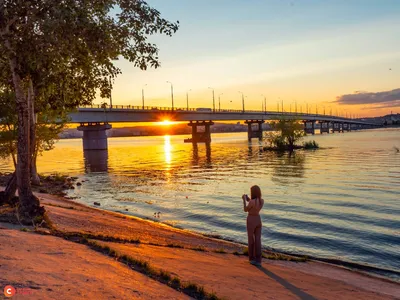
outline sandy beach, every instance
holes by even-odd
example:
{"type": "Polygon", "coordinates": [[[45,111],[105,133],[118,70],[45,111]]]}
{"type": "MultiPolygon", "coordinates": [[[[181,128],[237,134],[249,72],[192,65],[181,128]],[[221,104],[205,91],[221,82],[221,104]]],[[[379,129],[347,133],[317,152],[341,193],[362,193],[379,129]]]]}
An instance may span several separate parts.
{"type": "Polygon", "coordinates": [[[192,297],[218,299],[399,299],[400,284],[333,265],[314,261],[301,262],[270,259],[263,259],[263,266],[258,268],[249,264],[246,256],[237,254],[244,252],[243,245],[207,237],[153,222],[85,206],[61,197],[44,194],[37,194],[47,211],[54,230],[40,229],[35,232],[34,228],[0,222],[0,280],[1,286],[11,285],[17,289],[16,299],[74,299],[91,298],[114,299],[183,299],[192,297]],[[191,293],[197,289],[197,293],[191,293]]]}

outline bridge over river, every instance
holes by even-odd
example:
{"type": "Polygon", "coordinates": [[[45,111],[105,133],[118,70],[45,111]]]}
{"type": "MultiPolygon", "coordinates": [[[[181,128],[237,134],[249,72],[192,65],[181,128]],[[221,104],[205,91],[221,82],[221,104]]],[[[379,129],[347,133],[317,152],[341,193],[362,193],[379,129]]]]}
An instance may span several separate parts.
{"type": "Polygon", "coordinates": [[[166,120],[188,122],[188,126],[192,126],[192,138],[185,141],[194,143],[211,142],[211,133],[210,128],[214,123],[214,121],[244,121],[248,126],[248,137],[249,141],[253,138],[261,139],[263,132],[262,124],[267,121],[285,119],[298,120],[304,122],[304,129],[307,134],[315,134],[316,123],[317,123],[321,133],[339,132],[376,127],[380,124],[369,123],[359,119],[346,118],[330,115],[312,114],[292,112],[263,111],[219,109],[203,108],[185,108],[155,107],[120,105],[114,105],[111,107],[103,107],[99,105],[80,107],[74,112],[70,113],[70,123],[79,123],[78,130],[83,131],[83,146],[84,150],[103,150],[107,149],[107,138],[106,131],[112,128],[110,123],[137,122],[158,122],[166,120]],[[204,127],[204,131],[198,131],[198,127],[204,127]]]}

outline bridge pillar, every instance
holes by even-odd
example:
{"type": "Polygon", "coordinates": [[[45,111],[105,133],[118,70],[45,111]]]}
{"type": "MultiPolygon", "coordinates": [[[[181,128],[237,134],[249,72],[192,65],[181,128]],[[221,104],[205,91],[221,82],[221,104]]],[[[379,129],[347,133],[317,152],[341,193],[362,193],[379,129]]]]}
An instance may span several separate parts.
{"type": "Polygon", "coordinates": [[[262,140],[263,136],[263,131],[262,124],[266,121],[262,120],[246,120],[245,123],[246,124],[248,125],[248,141],[250,142],[252,138],[257,138],[260,140],[262,140]],[[258,124],[257,128],[254,130],[252,125],[254,124],[258,124]]]}
{"type": "Polygon", "coordinates": [[[304,130],[306,134],[310,134],[314,135],[315,133],[315,122],[317,122],[313,120],[311,121],[304,121],[304,130]]]}
{"type": "Polygon", "coordinates": [[[335,133],[337,130],[338,123],[334,122],[332,122],[332,133],[335,133]]]}
{"type": "Polygon", "coordinates": [[[189,121],[191,122],[187,125],[192,127],[192,138],[186,139],[185,138],[184,142],[190,142],[194,144],[199,143],[210,143],[211,141],[211,135],[210,126],[215,124],[211,121],[189,121]],[[204,127],[204,132],[199,132],[197,128],[201,126],[204,127]]]}
{"type": "Polygon", "coordinates": [[[330,122],[328,121],[319,121],[320,125],[320,132],[321,134],[326,133],[330,134],[329,133],[329,126],[330,122]]]}
{"type": "Polygon", "coordinates": [[[81,123],[77,129],[83,132],[83,150],[108,150],[108,145],[106,131],[112,128],[111,124],[106,123],[102,124],[98,123],[81,123]]]}
{"type": "Polygon", "coordinates": [[[333,133],[337,132],[341,133],[339,132],[343,132],[343,123],[337,122],[333,122],[332,125],[332,131],[333,133]]]}
{"type": "Polygon", "coordinates": [[[349,132],[350,130],[351,132],[351,124],[349,123],[343,123],[343,133],[345,130],[349,132]]]}

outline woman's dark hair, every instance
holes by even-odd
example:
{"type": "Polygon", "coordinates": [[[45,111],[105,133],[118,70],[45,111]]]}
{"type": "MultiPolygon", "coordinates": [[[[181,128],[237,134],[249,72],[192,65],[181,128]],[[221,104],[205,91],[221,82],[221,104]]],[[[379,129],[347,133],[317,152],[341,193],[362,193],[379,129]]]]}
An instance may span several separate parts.
{"type": "Polygon", "coordinates": [[[261,199],[262,196],[260,187],[256,185],[255,185],[251,187],[251,199],[261,199]]]}

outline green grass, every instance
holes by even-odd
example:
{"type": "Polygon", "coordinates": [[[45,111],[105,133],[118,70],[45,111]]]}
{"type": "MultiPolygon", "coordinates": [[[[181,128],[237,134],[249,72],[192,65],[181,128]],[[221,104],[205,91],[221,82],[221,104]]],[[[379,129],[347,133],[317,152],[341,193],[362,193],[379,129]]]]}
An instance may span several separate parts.
{"type": "Polygon", "coordinates": [[[219,249],[214,250],[215,253],[225,254],[228,253],[224,250],[226,249],[221,248],[219,249]]]}
{"type": "Polygon", "coordinates": [[[187,283],[183,285],[183,290],[191,294],[194,294],[200,296],[200,299],[204,299],[206,295],[206,293],[203,286],[200,286],[194,283],[190,282],[187,283]]]}
{"type": "Polygon", "coordinates": [[[114,237],[100,234],[85,233],[77,232],[70,232],[66,233],[62,233],[63,236],[68,239],[69,238],[82,238],[98,240],[110,242],[124,243],[139,244],[141,243],[140,239],[127,239],[118,237],[114,237]]]}
{"type": "MultiPolygon", "coordinates": [[[[279,253],[275,253],[271,252],[272,253],[267,253],[263,252],[262,255],[263,258],[271,260],[291,261],[294,262],[305,262],[309,259],[305,256],[301,256],[301,257],[287,255],[279,253]]],[[[248,255],[248,248],[244,248],[242,255],[248,255]]],[[[240,253],[236,251],[232,254],[236,255],[240,255],[240,253]]]]}
{"type": "Polygon", "coordinates": [[[57,207],[65,209],[76,209],[72,206],[67,207],[65,206],[59,205],[50,203],[46,203],[46,206],[57,207]]]}
{"type": "Polygon", "coordinates": [[[160,276],[163,280],[168,282],[172,280],[172,276],[171,275],[168,271],[160,270],[159,273],[160,276]]]}
{"type": "Polygon", "coordinates": [[[26,228],[20,228],[20,231],[24,232],[28,232],[30,231],[26,228]]]}
{"type": "MultiPolygon", "coordinates": [[[[172,277],[171,275],[167,270],[159,270],[153,267],[146,261],[134,258],[128,255],[122,255],[107,245],[101,244],[95,240],[110,242],[134,243],[136,244],[141,243],[139,239],[126,239],[98,234],[85,233],[81,232],[66,232],[56,229],[51,221],[45,213],[43,219],[50,230],[50,233],[34,231],[39,234],[49,234],[54,236],[61,237],[67,240],[86,245],[95,251],[99,252],[116,259],[133,269],[173,288],[184,293],[190,297],[197,299],[221,299],[213,292],[208,294],[205,290],[204,287],[192,282],[183,282],[178,276],[172,277]]],[[[175,248],[185,248],[182,245],[171,243],[167,245],[162,245],[151,243],[147,244],[152,245],[175,248]]],[[[208,251],[202,246],[198,246],[189,249],[197,251],[208,251]]],[[[224,249],[219,249],[215,252],[222,253],[226,253],[224,249]]],[[[21,231],[25,231],[27,229],[22,228],[21,231]]]]}
{"type": "Polygon", "coordinates": [[[59,174],[61,173],[55,172],[57,173],[51,174],[51,177],[55,180],[53,181],[60,182],[64,182],[66,180],[67,176],[65,175],[59,174]]]}
{"type": "Polygon", "coordinates": [[[91,248],[98,251],[108,255],[109,256],[116,258],[124,262],[129,265],[133,266],[135,270],[140,269],[139,271],[148,275],[153,275],[153,276],[157,275],[157,272],[150,266],[148,262],[143,260],[135,259],[127,255],[120,255],[118,252],[106,245],[99,244],[98,242],[89,240],[86,244],[91,248]]]}
{"type": "Polygon", "coordinates": [[[279,253],[272,253],[270,254],[262,253],[263,258],[264,258],[272,260],[293,261],[291,262],[305,262],[309,259],[305,256],[301,257],[294,256],[291,256],[279,253]]]}
{"type": "Polygon", "coordinates": [[[190,249],[195,251],[206,252],[206,249],[202,246],[197,246],[195,247],[191,247],[190,249]]]}
{"type": "Polygon", "coordinates": [[[213,292],[212,292],[208,294],[208,299],[212,300],[216,300],[221,299],[213,292]]]}
{"type": "Polygon", "coordinates": [[[48,216],[47,212],[45,212],[43,216],[43,220],[45,221],[45,227],[46,227],[52,231],[55,231],[56,229],[53,223],[48,216]]]}
{"type": "Polygon", "coordinates": [[[174,286],[175,285],[181,286],[181,279],[180,281],[179,277],[174,276],[176,277],[172,278],[171,282],[174,286]]]}
{"type": "Polygon", "coordinates": [[[182,283],[179,277],[172,277],[168,271],[164,270],[158,270],[152,267],[149,262],[126,255],[120,255],[118,252],[106,245],[102,245],[95,241],[87,241],[83,242],[88,245],[92,249],[117,259],[122,262],[126,264],[136,271],[145,274],[153,279],[154,279],[166,284],[171,287],[183,292],[189,296],[195,299],[219,299],[215,293],[207,293],[204,288],[204,287],[192,282],[182,283]]]}
{"type": "Polygon", "coordinates": [[[222,236],[217,234],[202,234],[205,236],[211,238],[218,239],[222,239],[222,236]]]}
{"type": "Polygon", "coordinates": [[[172,248],[184,248],[184,246],[177,244],[171,243],[167,245],[167,247],[172,248]]]}

